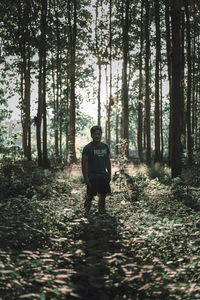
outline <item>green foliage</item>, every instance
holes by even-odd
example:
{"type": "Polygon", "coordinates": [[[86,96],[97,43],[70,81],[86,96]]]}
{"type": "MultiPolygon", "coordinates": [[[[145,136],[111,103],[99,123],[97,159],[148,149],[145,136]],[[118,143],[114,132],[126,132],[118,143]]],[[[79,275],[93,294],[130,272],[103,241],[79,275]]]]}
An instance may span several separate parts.
{"type": "Polygon", "coordinates": [[[151,165],[153,166],[148,167],[148,173],[147,173],[149,177],[153,179],[158,178],[159,181],[163,183],[167,183],[166,184],[171,182],[171,178],[169,172],[167,172],[165,168],[162,166],[158,164],[154,164],[156,165],[151,165]]]}
{"type": "Polygon", "coordinates": [[[38,168],[34,162],[22,161],[7,161],[1,162],[0,169],[0,175],[1,195],[1,199],[5,199],[11,196],[22,195],[26,195],[30,197],[36,192],[34,186],[40,186],[46,182],[51,181],[51,176],[42,169],[38,168]]]}
{"type": "Polygon", "coordinates": [[[200,151],[199,150],[195,150],[197,151],[194,151],[193,156],[194,161],[197,166],[200,166],[200,151]]]}
{"type": "Polygon", "coordinates": [[[127,172],[127,166],[128,160],[126,156],[126,150],[127,144],[126,140],[121,140],[120,147],[121,154],[116,157],[116,162],[118,170],[117,170],[113,176],[113,180],[117,186],[121,189],[125,187],[126,187],[126,183],[128,175],[127,172]]]}
{"type": "MultiPolygon", "coordinates": [[[[199,274],[199,215],[193,209],[189,208],[171,194],[171,190],[156,178],[152,179],[148,174],[148,170],[145,166],[137,167],[134,173],[129,174],[130,180],[127,190],[117,191],[113,184],[113,193],[106,201],[107,215],[96,215],[97,204],[94,199],[92,210],[88,218],[84,217],[83,207],[85,190],[80,181],[80,172],[75,165],[73,173],[69,168],[61,172],[44,171],[45,182],[29,197],[25,195],[11,197],[6,201],[0,203],[1,209],[0,213],[1,257],[0,269],[1,273],[1,298],[12,300],[33,296],[39,299],[95,299],[99,300],[108,299],[162,299],[198,299],[200,296],[198,284],[200,279],[199,274]],[[132,185],[140,190],[136,201],[131,201],[129,190],[132,185]]],[[[182,179],[178,178],[172,180],[171,185],[176,186],[184,183],[182,179]]]]}
{"type": "Polygon", "coordinates": [[[196,211],[200,211],[200,198],[199,177],[199,171],[196,167],[188,169],[185,169],[183,173],[183,178],[178,177],[173,179],[172,180],[171,190],[174,197],[176,199],[180,201],[187,206],[196,210],[196,211]]]}

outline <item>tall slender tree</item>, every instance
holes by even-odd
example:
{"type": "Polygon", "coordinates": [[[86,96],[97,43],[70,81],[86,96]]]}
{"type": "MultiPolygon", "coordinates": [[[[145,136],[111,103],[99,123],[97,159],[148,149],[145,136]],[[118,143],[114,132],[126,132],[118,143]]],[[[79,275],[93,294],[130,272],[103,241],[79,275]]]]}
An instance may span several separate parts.
{"type": "Polygon", "coordinates": [[[20,66],[21,80],[21,111],[22,136],[22,140],[24,156],[29,160],[31,160],[31,131],[30,108],[30,102],[31,104],[30,93],[31,86],[30,79],[30,61],[31,57],[30,48],[30,5],[29,0],[27,0],[23,3],[20,1],[17,2],[18,12],[18,26],[20,57],[21,55],[20,61],[21,60],[20,66]]]}
{"type": "Polygon", "coordinates": [[[47,130],[46,107],[46,42],[47,20],[47,0],[43,0],[41,5],[40,32],[40,36],[36,41],[38,45],[39,66],[38,83],[38,104],[37,115],[35,118],[36,130],[37,146],[38,158],[38,162],[39,166],[48,167],[47,144],[47,130]],[[41,126],[43,124],[43,131],[42,138],[43,142],[41,146],[41,126]]]}
{"type": "Polygon", "coordinates": [[[155,17],[156,31],[156,59],[155,78],[155,151],[154,162],[159,162],[161,161],[160,152],[160,85],[160,77],[159,79],[160,71],[160,59],[161,55],[160,42],[160,15],[160,7],[159,0],[154,0],[155,17]]]}
{"type": "Polygon", "coordinates": [[[46,100],[46,73],[47,65],[46,67],[47,53],[46,44],[47,24],[47,0],[43,0],[42,2],[41,21],[41,33],[42,61],[42,100],[43,108],[42,106],[43,122],[43,167],[47,167],[49,166],[47,150],[47,119],[46,100]]]}
{"type": "Polygon", "coordinates": [[[99,37],[99,30],[98,26],[99,18],[99,0],[96,0],[95,9],[95,54],[97,58],[98,72],[98,83],[97,102],[97,107],[98,105],[97,113],[98,125],[101,126],[101,91],[102,73],[102,62],[101,47],[99,37]]]}
{"type": "Polygon", "coordinates": [[[142,140],[143,116],[143,96],[142,92],[143,82],[142,78],[143,74],[142,75],[143,56],[144,40],[143,27],[143,23],[144,5],[144,0],[141,1],[141,6],[140,25],[140,45],[139,64],[139,87],[138,106],[138,126],[137,135],[138,147],[138,151],[139,159],[142,160],[143,158],[142,140]]]}
{"type": "Polygon", "coordinates": [[[145,0],[145,39],[146,43],[145,52],[145,76],[146,80],[145,85],[145,101],[146,117],[145,121],[146,129],[146,136],[147,140],[146,149],[146,160],[147,164],[150,164],[151,160],[151,139],[150,120],[150,65],[150,41],[149,34],[150,36],[149,24],[150,26],[149,17],[149,0],[145,0]]]}
{"type": "Polygon", "coordinates": [[[165,33],[166,39],[166,47],[167,65],[167,71],[169,87],[169,99],[170,111],[169,118],[170,120],[169,125],[169,129],[168,148],[168,164],[171,165],[171,160],[170,162],[171,156],[171,120],[172,116],[171,115],[172,111],[171,104],[172,106],[171,93],[172,90],[171,85],[172,76],[171,59],[171,40],[170,21],[170,0],[166,0],[165,3],[165,29],[166,35],[165,33]]]}
{"type": "Polygon", "coordinates": [[[68,0],[68,16],[69,38],[69,58],[70,62],[69,67],[69,71],[70,93],[70,125],[69,146],[69,159],[70,163],[76,162],[75,138],[75,133],[76,133],[75,129],[76,115],[76,104],[75,85],[76,63],[75,59],[76,57],[76,49],[77,27],[77,0],[71,1],[73,0],[68,0]]]}
{"type": "Polygon", "coordinates": [[[181,41],[182,43],[181,36],[181,2],[178,0],[171,0],[170,4],[171,8],[172,35],[172,51],[171,55],[172,67],[172,89],[171,93],[172,97],[171,99],[172,103],[171,108],[172,109],[171,116],[171,137],[172,141],[171,146],[171,157],[172,177],[176,177],[181,174],[182,166],[181,156],[182,152],[181,142],[182,128],[183,117],[180,112],[182,111],[182,106],[181,108],[182,103],[181,86],[182,88],[181,81],[181,73],[182,67],[181,62],[182,64],[181,55],[181,41]]]}
{"type": "Polygon", "coordinates": [[[191,37],[190,30],[191,32],[190,25],[190,19],[189,4],[188,0],[187,0],[185,5],[186,21],[186,27],[187,47],[187,93],[187,110],[186,114],[187,134],[187,147],[188,159],[188,163],[191,167],[192,163],[192,144],[191,125],[191,84],[192,76],[191,71],[192,73],[191,54],[191,37]]]}
{"type": "Polygon", "coordinates": [[[129,106],[128,95],[128,78],[127,74],[128,62],[129,42],[129,27],[130,23],[129,16],[130,2],[131,1],[127,0],[122,4],[122,28],[123,34],[122,32],[123,38],[123,59],[122,80],[122,138],[126,141],[127,145],[126,150],[126,156],[129,156],[129,111],[128,104],[129,106]]]}
{"type": "Polygon", "coordinates": [[[109,5],[109,42],[110,50],[109,55],[110,73],[109,87],[110,87],[109,99],[109,103],[107,108],[108,110],[107,114],[108,118],[107,119],[108,123],[107,130],[107,143],[110,148],[111,132],[110,121],[111,109],[113,101],[112,92],[112,0],[110,0],[109,5]]]}

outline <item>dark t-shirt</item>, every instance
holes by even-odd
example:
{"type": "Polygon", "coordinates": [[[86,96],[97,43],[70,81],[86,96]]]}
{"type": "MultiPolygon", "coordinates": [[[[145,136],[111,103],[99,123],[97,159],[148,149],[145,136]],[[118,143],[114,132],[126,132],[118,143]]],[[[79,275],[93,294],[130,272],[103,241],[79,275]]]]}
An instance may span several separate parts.
{"type": "Polygon", "coordinates": [[[92,142],[88,143],[83,149],[82,155],[83,154],[88,156],[88,176],[91,177],[95,177],[99,175],[103,175],[106,174],[106,156],[110,154],[109,148],[106,144],[101,142],[102,143],[98,146],[97,146],[92,142]]]}

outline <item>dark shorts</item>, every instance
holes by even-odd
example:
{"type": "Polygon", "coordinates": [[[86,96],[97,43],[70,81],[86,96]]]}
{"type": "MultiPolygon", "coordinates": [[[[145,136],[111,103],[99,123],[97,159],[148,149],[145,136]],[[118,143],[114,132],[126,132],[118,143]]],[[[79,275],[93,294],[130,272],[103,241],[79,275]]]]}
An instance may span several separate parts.
{"type": "Polygon", "coordinates": [[[107,173],[106,175],[98,176],[92,178],[90,177],[89,179],[92,186],[91,190],[90,191],[88,185],[87,187],[87,195],[94,196],[96,196],[98,194],[110,194],[111,192],[109,176],[107,173]]]}

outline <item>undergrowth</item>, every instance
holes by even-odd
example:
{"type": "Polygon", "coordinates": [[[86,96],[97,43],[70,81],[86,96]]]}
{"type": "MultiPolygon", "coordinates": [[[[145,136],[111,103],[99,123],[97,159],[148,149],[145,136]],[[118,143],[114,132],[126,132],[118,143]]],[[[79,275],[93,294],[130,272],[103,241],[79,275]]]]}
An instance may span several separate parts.
{"type": "MultiPolygon", "coordinates": [[[[107,214],[102,216],[97,214],[97,198],[93,203],[91,213],[86,219],[83,209],[85,190],[80,172],[75,174],[66,170],[62,172],[47,172],[40,184],[35,186],[31,192],[15,196],[9,196],[6,201],[1,202],[0,219],[0,233],[1,237],[0,254],[1,298],[6,300],[25,299],[67,299],[116,300],[127,299],[131,300],[160,299],[199,299],[200,295],[199,280],[200,282],[199,235],[200,222],[197,208],[185,204],[186,197],[190,190],[198,187],[188,184],[193,181],[187,176],[187,185],[184,178],[178,178],[171,180],[167,169],[163,170],[159,167],[151,170],[144,166],[133,167],[127,165],[123,172],[118,171],[113,178],[112,184],[112,194],[108,197],[106,202],[107,214]]],[[[199,191],[193,190],[192,199],[198,199],[199,191]]]]}

